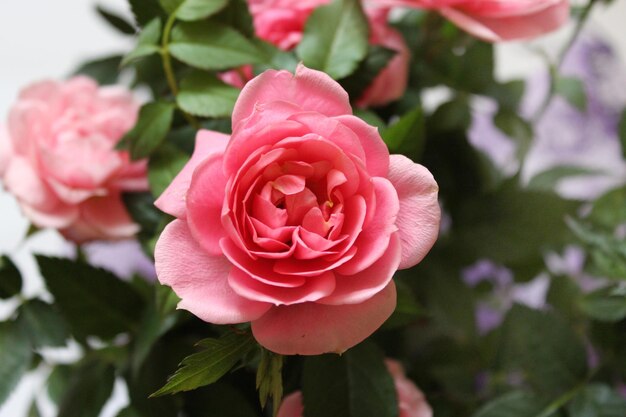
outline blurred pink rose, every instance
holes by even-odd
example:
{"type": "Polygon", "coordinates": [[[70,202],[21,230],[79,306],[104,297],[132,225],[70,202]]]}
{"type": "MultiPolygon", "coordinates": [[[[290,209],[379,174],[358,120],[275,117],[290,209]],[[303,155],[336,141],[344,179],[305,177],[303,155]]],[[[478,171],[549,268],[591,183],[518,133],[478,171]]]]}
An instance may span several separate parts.
{"type": "MultiPolygon", "coordinates": [[[[388,369],[393,378],[396,389],[398,401],[399,413],[398,417],[432,417],[432,410],[424,395],[415,385],[412,381],[405,376],[401,365],[396,361],[388,359],[386,363],[388,369]]],[[[304,410],[302,393],[297,391],[284,398],[278,412],[277,417],[302,417],[304,410]]]]}
{"type": "MultiPolygon", "coordinates": [[[[355,101],[359,107],[376,106],[384,105],[401,97],[405,91],[408,79],[408,70],[410,58],[410,52],[401,34],[387,24],[387,10],[378,8],[366,8],[370,26],[370,43],[388,48],[398,52],[395,56],[360,97],[355,101]]],[[[301,41],[306,21],[315,8],[328,4],[331,0],[248,0],[254,20],[255,30],[259,37],[285,50],[295,47],[301,41]]],[[[221,77],[226,82],[237,87],[241,86],[243,78],[234,71],[230,71],[221,77]]]]}
{"type": "Polygon", "coordinates": [[[17,103],[11,108],[6,132],[0,132],[0,174],[7,190],[16,196],[24,213],[36,226],[59,229],[68,239],[80,242],[98,239],[118,239],[132,237],[138,230],[138,226],[131,220],[120,197],[122,191],[147,190],[145,162],[130,163],[128,153],[116,151],[114,147],[121,138],[135,123],[139,107],[128,90],[118,87],[99,87],[93,80],[80,76],[65,82],[43,81],[34,84],[21,91],[17,103]]]}
{"type": "Polygon", "coordinates": [[[533,38],[557,29],[568,21],[569,15],[569,0],[422,0],[371,0],[372,2],[384,7],[395,6],[401,6],[436,9],[444,16],[464,30],[475,36],[490,42],[495,42],[511,40],[533,38]]]}
{"type": "Polygon", "coordinates": [[[233,133],[231,137],[212,131],[200,131],[192,158],[156,203],[161,210],[178,218],[163,231],[155,250],[157,276],[163,284],[171,286],[182,300],[180,306],[206,321],[219,324],[251,322],[254,336],[266,348],[282,354],[320,354],[326,352],[342,352],[365,339],[385,321],[395,308],[396,294],[392,276],[398,268],[407,268],[421,261],[437,238],[440,214],[437,198],[438,187],[428,170],[403,156],[390,154],[375,128],[353,116],[346,92],[326,74],[299,65],[295,75],[287,71],[266,71],[243,88],[232,115],[233,133]]]}

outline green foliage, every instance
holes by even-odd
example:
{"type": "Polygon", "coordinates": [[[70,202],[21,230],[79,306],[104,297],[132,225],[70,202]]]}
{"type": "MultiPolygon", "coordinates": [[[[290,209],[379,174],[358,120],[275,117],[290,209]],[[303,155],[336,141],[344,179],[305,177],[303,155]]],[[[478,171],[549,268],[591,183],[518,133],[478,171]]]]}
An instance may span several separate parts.
{"type": "Polygon", "coordinates": [[[121,63],[123,67],[134,61],[143,57],[158,53],[160,50],[159,44],[162,28],[162,24],[160,18],[155,18],[146,25],[139,35],[135,48],[124,57],[121,63]]]}
{"type": "Polygon", "coordinates": [[[72,330],[74,335],[81,338],[91,335],[97,336],[103,339],[109,339],[120,333],[134,329],[138,322],[142,304],[142,300],[132,287],[108,271],[90,266],[84,263],[65,259],[37,256],[37,260],[48,289],[55,298],[55,303],[72,330]]]}
{"type": "Polygon", "coordinates": [[[534,176],[529,182],[527,186],[530,189],[541,191],[547,191],[554,190],[555,187],[562,179],[580,176],[598,175],[603,173],[596,170],[591,170],[583,167],[575,166],[564,166],[558,166],[542,172],[534,176]]]}
{"type": "Polygon", "coordinates": [[[240,334],[232,332],[225,335],[218,339],[205,339],[197,343],[203,350],[187,357],[182,361],[178,370],[168,380],[165,386],[152,394],[153,397],[190,390],[216,382],[229,371],[256,346],[254,340],[248,334],[240,334]]]}
{"type": "Polygon", "coordinates": [[[122,143],[126,145],[130,151],[131,158],[134,160],[141,159],[151,154],[161,143],[171,128],[174,114],[174,106],[166,102],[152,102],[143,106],[140,110],[136,125],[123,137],[122,143]]]}
{"type": "Polygon", "coordinates": [[[599,321],[616,322],[626,318],[626,287],[620,284],[616,286],[612,286],[595,291],[584,296],[581,301],[581,310],[591,317],[599,321]]]}
{"type": "Polygon", "coordinates": [[[177,103],[182,110],[190,114],[206,117],[226,117],[231,115],[236,101],[239,95],[239,90],[222,82],[214,76],[196,70],[181,81],[180,92],[177,96],[177,103]]]}
{"type": "Polygon", "coordinates": [[[358,68],[360,62],[368,55],[368,21],[358,0],[334,0],[331,4],[317,8],[307,20],[303,37],[296,49],[298,56],[306,66],[326,72],[335,79],[339,79],[349,76],[358,68]]]}
{"type": "Polygon", "coordinates": [[[29,338],[33,347],[38,348],[49,346],[56,347],[65,346],[66,342],[70,336],[66,323],[53,306],[40,300],[29,300],[19,308],[18,325],[22,327],[29,338]]]}
{"type": "Polygon", "coordinates": [[[256,377],[256,387],[259,392],[260,403],[262,408],[266,406],[268,399],[272,399],[274,411],[276,413],[283,395],[283,382],[282,377],[283,359],[282,355],[275,354],[263,348],[262,353],[256,377]]]}
{"type": "Polygon", "coordinates": [[[626,157],[626,108],[622,111],[618,127],[618,133],[622,149],[622,155],[625,159],[626,157]]]}
{"type": "Polygon", "coordinates": [[[384,68],[388,65],[391,60],[398,52],[378,45],[370,45],[367,54],[353,73],[347,77],[340,80],[341,84],[353,100],[358,99],[384,68]]]}
{"type": "Polygon", "coordinates": [[[0,299],[7,299],[19,294],[22,288],[22,278],[19,271],[9,257],[4,254],[0,259],[0,299]]]}
{"type": "Polygon", "coordinates": [[[554,88],[556,93],[564,98],[573,106],[582,112],[586,111],[587,105],[587,101],[584,84],[580,79],[569,77],[558,77],[555,82],[554,88]]]}
{"type": "Polygon", "coordinates": [[[148,178],[153,196],[159,196],[167,187],[178,174],[189,160],[189,155],[171,145],[163,146],[151,156],[149,163],[148,178]]]}
{"type": "Polygon", "coordinates": [[[159,4],[158,0],[129,0],[130,5],[133,13],[135,17],[136,21],[139,26],[143,27],[151,21],[156,17],[164,17],[163,10],[159,4]]]}
{"type": "Polygon", "coordinates": [[[541,401],[531,394],[520,391],[515,391],[504,395],[488,403],[472,416],[475,417],[540,417],[543,407],[541,401]]]}
{"type": "Polygon", "coordinates": [[[119,55],[114,55],[104,58],[100,58],[83,63],[79,68],[74,71],[74,75],[85,75],[90,77],[97,81],[101,85],[114,84],[118,82],[119,74],[119,68],[123,57],[119,55]]]}
{"type": "Polygon", "coordinates": [[[370,343],[363,343],[351,349],[342,355],[330,354],[308,357],[304,365],[302,387],[304,399],[304,417],[398,417],[398,406],[393,381],[384,363],[382,352],[374,345],[370,343]]]}
{"type": "Polygon", "coordinates": [[[123,34],[129,35],[133,35],[137,32],[134,26],[124,18],[113,12],[102,7],[101,5],[96,8],[97,13],[110,25],[118,31],[123,34]]]}
{"type": "Polygon", "coordinates": [[[601,384],[593,384],[588,386],[568,404],[567,409],[570,417],[585,417],[589,416],[600,417],[620,417],[626,415],[626,399],[605,385],[601,384]]]}
{"type": "Polygon", "coordinates": [[[0,323],[0,405],[4,402],[27,370],[30,364],[32,357],[32,352],[29,341],[28,336],[20,326],[16,326],[11,323],[0,323]]]}
{"type": "Polygon", "coordinates": [[[391,152],[397,152],[401,150],[411,151],[416,159],[420,157],[424,147],[425,135],[425,123],[422,107],[418,107],[413,110],[404,114],[400,119],[386,129],[381,132],[381,136],[389,148],[391,152]]]}
{"type": "Polygon", "coordinates": [[[162,5],[169,14],[174,14],[178,19],[186,21],[192,21],[201,20],[215,14],[226,7],[229,2],[228,0],[161,0],[162,5]]]}
{"type": "Polygon", "coordinates": [[[113,388],[115,375],[113,366],[96,359],[87,359],[74,371],[73,371],[67,385],[59,404],[58,417],[98,417],[104,405],[111,395],[113,388]]]}
{"type": "Polygon", "coordinates": [[[175,26],[172,31],[171,42],[169,46],[170,53],[179,60],[193,67],[206,70],[222,70],[237,67],[241,65],[258,63],[262,62],[263,56],[256,46],[239,32],[232,28],[224,25],[216,20],[187,23],[181,23],[175,26]]]}

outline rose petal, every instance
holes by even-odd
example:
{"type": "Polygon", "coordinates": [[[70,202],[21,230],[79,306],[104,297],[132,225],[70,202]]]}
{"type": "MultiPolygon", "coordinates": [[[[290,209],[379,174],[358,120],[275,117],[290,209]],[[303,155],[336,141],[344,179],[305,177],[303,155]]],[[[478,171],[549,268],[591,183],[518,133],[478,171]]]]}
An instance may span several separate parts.
{"type": "Polygon", "coordinates": [[[373,297],[363,303],[337,306],[325,305],[313,302],[278,307],[274,307],[259,319],[252,322],[252,329],[255,339],[264,347],[274,352],[285,355],[317,355],[330,352],[341,353],[361,342],[379,328],[395,309],[396,301],[396,289],[392,280],[388,286],[373,297]]]}
{"type": "Polygon", "coordinates": [[[438,186],[430,172],[424,167],[401,155],[391,155],[390,162],[389,179],[396,189],[400,203],[400,208],[396,223],[402,243],[402,260],[400,264],[400,269],[409,268],[422,260],[434,244],[438,236],[441,213],[437,198],[438,186]]]}
{"type": "Polygon", "coordinates": [[[194,152],[191,158],[185,166],[168,187],[155,202],[155,206],[164,212],[178,218],[185,218],[186,212],[185,197],[192,179],[192,175],[195,169],[204,159],[213,154],[222,153],[226,147],[230,136],[218,132],[202,130],[197,133],[194,152]]]}
{"type": "Polygon", "coordinates": [[[303,397],[301,391],[297,391],[285,397],[282,402],[279,410],[276,417],[302,417],[304,414],[303,397]]]}
{"type": "Polygon", "coordinates": [[[259,318],[271,308],[271,304],[248,300],[236,294],[228,284],[228,275],[232,266],[224,256],[212,256],[205,254],[191,235],[185,222],[181,220],[174,220],[165,229],[158,240],[155,250],[155,265],[159,281],[165,285],[171,286],[175,293],[182,299],[178,307],[189,311],[205,321],[217,324],[228,324],[245,322],[259,318]]]}
{"type": "Polygon", "coordinates": [[[377,128],[369,125],[362,120],[352,115],[338,116],[336,119],[354,132],[359,139],[362,147],[365,153],[365,163],[367,168],[367,172],[372,176],[386,177],[389,167],[389,152],[387,147],[380,135],[377,128]]]}

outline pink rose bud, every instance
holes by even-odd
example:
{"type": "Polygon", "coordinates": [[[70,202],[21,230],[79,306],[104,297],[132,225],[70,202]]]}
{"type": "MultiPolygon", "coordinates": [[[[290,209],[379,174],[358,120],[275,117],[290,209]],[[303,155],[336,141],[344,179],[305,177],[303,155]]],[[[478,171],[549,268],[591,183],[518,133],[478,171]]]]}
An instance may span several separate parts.
{"type": "Polygon", "coordinates": [[[299,65],[295,75],[287,71],[268,70],[246,84],[233,110],[233,136],[210,131],[199,131],[193,157],[155,203],[163,211],[177,218],[164,229],[155,249],[157,275],[162,284],[171,286],[182,300],[179,306],[208,322],[219,324],[252,322],[252,332],[260,344],[277,353],[314,355],[326,352],[342,352],[369,337],[395,309],[396,293],[392,278],[397,269],[410,267],[421,261],[437,239],[440,216],[437,184],[427,169],[400,155],[390,155],[376,128],[353,116],[346,91],[326,74],[299,65]]]}
{"type": "Polygon", "coordinates": [[[444,16],[464,30],[475,36],[490,42],[534,38],[557,29],[568,21],[569,15],[569,0],[489,0],[485,1],[469,0],[372,0],[370,1],[384,7],[399,6],[436,9],[444,16]]]}
{"type": "Polygon", "coordinates": [[[56,228],[68,239],[78,242],[100,239],[120,239],[132,237],[140,228],[131,220],[121,199],[121,193],[125,191],[142,191],[148,188],[145,162],[131,162],[127,152],[116,151],[115,146],[122,137],[135,123],[138,111],[138,104],[129,91],[119,87],[99,87],[94,80],[80,76],[65,82],[45,81],[33,84],[22,91],[17,102],[11,109],[6,130],[0,129],[0,175],[7,190],[15,195],[25,215],[38,227],[56,228]]]}
{"type": "MultiPolygon", "coordinates": [[[[388,359],[386,363],[388,369],[393,378],[397,394],[399,413],[398,417],[432,417],[432,410],[424,395],[415,385],[412,381],[405,376],[401,365],[394,360],[388,359]]],[[[304,412],[303,397],[301,391],[297,391],[284,398],[278,412],[277,417],[302,417],[304,412]]]]}

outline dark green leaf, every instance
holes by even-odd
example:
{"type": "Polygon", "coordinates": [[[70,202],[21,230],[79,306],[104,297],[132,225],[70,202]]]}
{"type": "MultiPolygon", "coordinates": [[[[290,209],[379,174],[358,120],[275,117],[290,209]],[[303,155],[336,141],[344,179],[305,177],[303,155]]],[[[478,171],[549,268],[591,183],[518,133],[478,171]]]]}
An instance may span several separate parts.
{"type": "Polygon", "coordinates": [[[587,106],[587,99],[584,84],[580,79],[568,77],[557,77],[554,88],[556,93],[566,99],[574,107],[581,111],[585,111],[587,106]]]}
{"type": "Polygon", "coordinates": [[[500,109],[494,118],[494,122],[495,126],[510,138],[516,141],[518,145],[518,154],[523,156],[527,153],[533,138],[534,133],[531,124],[514,112],[506,109],[500,109]]]}
{"type": "Polygon", "coordinates": [[[135,27],[124,18],[113,12],[112,12],[101,6],[97,6],[97,11],[100,16],[108,23],[114,28],[123,34],[132,35],[136,33],[135,27]]]}
{"type": "Polygon", "coordinates": [[[383,329],[390,329],[408,325],[416,320],[426,313],[417,302],[411,288],[402,281],[396,279],[397,297],[396,308],[391,316],[383,325],[383,329]]]}
{"type": "Polygon", "coordinates": [[[359,65],[352,75],[340,80],[341,85],[346,89],[352,99],[358,99],[379,74],[389,63],[397,53],[397,51],[383,47],[379,45],[370,45],[367,56],[359,65]]]}
{"type": "Polygon", "coordinates": [[[174,112],[174,106],[166,102],[153,102],[142,106],[136,125],[125,135],[122,141],[129,144],[130,153],[133,160],[141,159],[151,154],[161,143],[171,128],[174,112]]]}
{"type": "Polygon", "coordinates": [[[0,405],[4,402],[13,390],[21,378],[28,369],[32,356],[32,352],[28,337],[21,327],[12,322],[0,323],[0,405]]]}
{"type": "Polygon", "coordinates": [[[9,257],[4,254],[0,259],[0,299],[8,299],[20,293],[22,286],[22,278],[19,271],[9,257]]]}
{"type": "MultiPolygon", "coordinates": [[[[141,242],[151,238],[157,233],[159,225],[165,216],[154,205],[155,199],[151,193],[147,192],[139,193],[126,193],[122,195],[126,207],[131,217],[141,228],[138,237],[141,242]]],[[[152,251],[147,253],[152,256],[152,251]]]]}
{"type": "Polygon", "coordinates": [[[55,303],[69,324],[76,336],[81,337],[93,335],[106,339],[111,338],[120,333],[131,330],[137,324],[143,303],[140,297],[129,284],[123,281],[108,271],[90,266],[84,263],[65,259],[37,256],[39,267],[49,290],[55,298],[55,303]]]}
{"type": "Polygon", "coordinates": [[[619,286],[614,286],[601,289],[585,295],[580,302],[581,310],[591,317],[600,321],[615,322],[626,318],[626,288],[619,286]]]}
{"type": "Polygon", "coordinates": [[[589,217],[592,222],[605,228],[612,231],[616,227],[626,221],[626,187],[620,187],[605,194],[597,199],[594,203],[592,211],[589,217]]]}
{"type": "Polygon", "coordinates": [[[34,299],[23,304],[19,309],[19,314],[18,319],[19,325],[23,327],[30,339],[33,347],[38,348],[48,346],[57,347],[64,346],[70,337],[66,323],[53,306],[42,301],[34,299]]]}
{"type": "Polygon", "coordinates": [[[229,2],[229,0],[184,0],[176,9],[176,17],[181,20],[188,21],[192,21],[204,19],[224,9],[229,2]]]}
{"type": "Polygon", "coordinates": [[[68,386],[72,376],[72,367],[68,365],[56,365],[49,376],[47,382],[47,391],[50,398],[55,404],[59,404],[68,386]]]}
{"type": "Polygon", "coordinates": [[[536,389],[537,393],[548,399],[552,399],[569,391],[583,382],[587,376],[587,356],[585,348],[582,342],[566,321],[562,319],[555,312],[539,312],[516,304],[509,313],[503,326],[503,338],[502,353],[504,361],[513,369],[518,367],[524,372],[529,383],[536,389]]]}
{"type": "Polygon", "coordinates": [[[569,417],[622,417],[626,415],[626,400],[620,395],[607,386],[599,384],[594,384],[588,386],[568,404],[567,408],[569,413],[569,417]]]}
{"type": "Polygon", "coordinates": [[[348,76],[356,70],[360,62],[366,57],[368,49],[368,22],[359,0],[334,0],[331,4],[317,8],[307,20],[302,40],[296,50],[297,54],[306,66],[326,72],[335,79],[340,79],[348,76]]]}
{"type": "Polygon", "coordinates": [[[139,35],[136,47],[124,57],[121,63],[122,66],[127,65],[137,59],[157,53],[160,50],[159,43],[161,35],[162,25],[160,18],[155,18],[146,25],[139,35]]]}
{"type": "Polygon", "coordinates": [[[151,21],[156,17],[165,17],[162,9],[158,1],[159,0],[129,0],[131,7],[131,9],[139,26],[143,27],[151,21]]]}
{"type": "Polygon", "coordinates": [[[226,383],[221,382],[190,392],[185,399],[185,403],[189,417],[259,417],[260,415],[252,405],[250,400],[238,389],[226,383]]]}
{"type": "Polygon", "coordinates": [[[196,71],[186,77],[181,81],[180,92],[177,96],[177,103],[181,109],[188,113],[199,116],[206,117],[226,117],[231,115],[236,101],[239,95],[240,90],[224,83],[214,76],[204,72],[196,71]]]}
{"type": "Polygon", "coordinates": [[[99,417],[102,408],[111,395],[114,383],[115,375],[113,366],[94,360],[86,360],[80,367],[73,372],[68,384],[67,388],[60,402],[57,417],[99,417]]]}
{"type": "Polygon", "coordinates": [[[140,413],[130,406],[123,409],[118,413],[116,417],[142,417],[140,413]]]}
{"type": "Polygon", "coordinates": [[[563,179],[571,177],[595,175],[603,175],[602,171],[576,166],[558,166],[537,174],[533,177],[532,177],[527,186],[530,189],[542,191],[547,191],[554,190],[555,186],[563,179]]]}
{"type": "Polygon", "coordinates": [[[405,114],[396,122],[386,129],[381,132],[381,135],[391,151],[397,151],[403,148],[409,148],[415,151],[415,157],[419,156],[424,147],[425,129],[422,107],[418,107],[413,110],[405,114]]]}
{"type": "Polygon", "coordinates": [[[168,380],[166,385],[150,396],[154,397],[167,394],[174,394],[178,392],[192,390],[202,386],[212,384],[222,377],[256,346],[254,340],[248,335],[242,335],[234,333],[229,333],[218,339],[204,339],[197,344],[205,349],[187,357],[182,361],[178,370],[168,380]]]}
{"type": "Polygon", "coordinates": [[[151,190],[154,196],[160,196],[182,169],[189,160],[189,156],[175,147],[171,146],[163,146],[150,158],[148,170],[148,177],[151,190]]]}
{"type": "Polygon", "coordinates": [[[516,391],[504,395],[488,403],[475,413],[472,417],[539,417],[543,409],[543,404],[534,396],[528,393],[516,391]]]}
{"type": "Polygon", "coordinates": [[[245,0],[230,0],[227,5],[214,19],[220,22],[235,29],[248,38],[253,38],[255,34],[252,15],[250,13],[247,1],[245,0]]]}
{"type": "Polygon", "coordinates": [[[302,387],[304,399],[304,417],[398,417],[398,407],[395,388],[392,378],[385,365],[382,352],[374,345],[369,343],[363,343],[351,349],[342,355],[330,354],[307,357],[304,366],[302,387]]]}
{"type": "Polygon", "coordinates": [[[122,55],[115,55],[109,57],[101,58],[86,62],[79,67],[74,73],[76,75],[86,75],[96,80],[100,85],[115,84],[118,82],[120,63],[121,65],[122,55]]]}
{"type": "Polygon", "coordinates": [[[253,43],[239,32],[214,20],[201,22],[181,23],[174,27],[169,48],[172,55],[181,61],[191,66],[207,70],[222,70],[236,67],[245,64],[261,63],[263,56],[253,43]]]}

